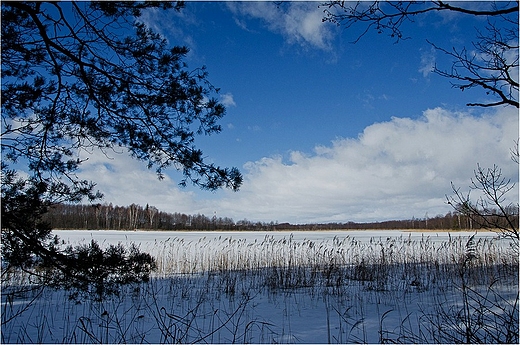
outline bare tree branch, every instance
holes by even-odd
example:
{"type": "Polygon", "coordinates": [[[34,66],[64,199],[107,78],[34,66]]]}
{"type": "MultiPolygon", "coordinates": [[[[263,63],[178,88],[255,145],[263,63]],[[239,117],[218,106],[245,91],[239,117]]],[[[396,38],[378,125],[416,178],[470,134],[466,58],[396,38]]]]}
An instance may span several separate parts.
{"type": "Polygon", "coordinates": [[[325,16],[322,20],[334,23],[347,29],[353,29],[355,25],[362,28],[354,42],[355,44],[372,29],[381,34],[386,32],[396,43],[409,37],[405,35],[402,28],[404,23],[413,23],[415,19],[428,13],[453,12],[468,16],[486,17],[488,24],[484,33],[478,31],[472,47],[468,48],[448,50],[428,41],[434,48],[452,58],[452,69],[444,70],[435,66],[434,73],[446,78],[456,80],[451,85],[462,90],[477,87],[485,91],[487,95],[493,96],[499,99],[482,102],[472,102],[466,105],[471,106],[491,107],[501,105],[511,105],[519,108],[518,97],[519,90],[518,79],[518,21],[519,1],[505,2],[498,1],[478,4],[482,9],[477,8],[474,2],[457,2],[456,4],[439,1],[420,2],[416,1],[362,2],[331,1],[321,5],[324,9],[325,16]],[[467,53],[476,49],[476,53],[467,53]]]}
{"type": "Polygon", "coordinates": [[[510,202],[506,204],[506,197],[509,192],[515,188],[516,184],[511,182],[511,180],[504,177],[500,168],[495,165],[491,168],[485,169],[478,165],[474,173],[474,179],[471,180],[470,192],[464,194],[452,184],[453,196],[446,196],[448,202],[456,211],[469,217],[476,226],[498,232],[504,236],[513,240],[517,248],[520,240],[519,223],[519,204],[510,202]],[[474,201],[472,201],[471,194],[472,190],[483,194],[474,201]]]}

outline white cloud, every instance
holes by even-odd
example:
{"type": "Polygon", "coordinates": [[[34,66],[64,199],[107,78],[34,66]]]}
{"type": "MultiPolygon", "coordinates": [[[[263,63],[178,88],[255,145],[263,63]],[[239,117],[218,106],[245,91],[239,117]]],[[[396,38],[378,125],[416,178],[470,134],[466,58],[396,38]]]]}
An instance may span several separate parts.
{"type": "MultiPolygon", "coordinates": [[[[308,156],[300,152],[291,152],[289,163],[284,162],[282,157],[270,157],[246,164],[246,180],[241,191],[218,201],[219,213],[232,217],[266,221],[274,220],[298,223],[326,221],[364,221],[419,217],[423,217],[427,213],[431,216],[445,213],[451,210],[445,203],[445,194],[451,194],[450,181],[466,190],[478,162],[484,168],[496,164],[502,167],[505,176],[518,181],[518,166],[510,160],[509,149],[518,135],[518,116],[515,111],[503,110],[494,116],[476,117],[465,114],[455,114],[438,108],[425,111],[422,117],[416,120],[405,118],[394,118],[390,121],[371,125],[356,139],[338,139],[329,146],[317,146],[314,153],[308,156]]],[[[518,192],[511,199],[517,200],[518,192]]]]}
{"type": "Polygon", "coordinates": [[[146,164],[133,158],[128,153],[121,154],[111,153],[108,157],[100,152],[96,151],[86,156],[89,160],[82,164],[78,174],[80,178],[90,180],[96,183],[96,189],[100,190],[104,195],[102,202],[110,202],[116,205],[126,206],[135,203],[143,206],[147,204],[158,207],[161,211],[182,212],[190,215],[197,206],[193,203],[194,193],[180,190],[176,183],[166,174],[163,180],[159,180],[154,170],[147,169],[146,164]]]}
{"type": "Polygon", "coordinates": [[[236,104],[233,97],[233,94],[229,93],[227,93],[222,95],[221,96],[221,101],[224,106],[228,107],[232,106],[236,106],[236,104]]]}
{"type": "MultiPolygon", "coordinates": [[[[169,176],[159,182],[154,172],[146,169],[145,165],[122,154],[110,161],[101,154],[93,155],[82,167],[80,178],[92,179],[105,194],[105,201],[121,205],[136,203],[143,205],[147,203],[169,212],[217,214],[238,220],[246,218],[255,221],[273,221],[298,223],[340,221],[368,221],[430,216],[445,213],[452,210],[445,202],[445,194],[451,194],[450,181],[466,192],[477,163],[483,167],[500,166],[506,178],[518,182],[518,165],[511,161],[509,151],[518,136],[518,112],[511,108],[503,108],[490,115],[477,117],[464,113],[455,113],[439,108],[427,110],[419,119],[396,118],[369,126],[356,138],[337,139],[327,146],[316,146],[312,155],[296,151],[291,152],[287,163],[281,156],[267,157],[244,165],[244,185],[238,193],[224,191],[199,195],[179,189],[169,176]]],[[[512,201],[518,201],[518,191],[516,187],[510,196],[512,201]]]]}
{"type": "Polygon", "coordinates": [[[276,33],[282,34],[287,41],[291,44],[298,44],[304,46],[311,46],[320,49],[327,50],[331,50],[331,41],[334,35],[332,30],[333,26],[327,23],[322,23],[323,11],[318,8],[318,3],[312,2],[290,2],[285,6],[279,6],[275,3],[271,2],[228,2],[228,7],[236,17],[235,20],[240,27],[247,30],[247,25],[239,16],[243,16],[260,19],[264,21],[268,29],[276,33]]]}

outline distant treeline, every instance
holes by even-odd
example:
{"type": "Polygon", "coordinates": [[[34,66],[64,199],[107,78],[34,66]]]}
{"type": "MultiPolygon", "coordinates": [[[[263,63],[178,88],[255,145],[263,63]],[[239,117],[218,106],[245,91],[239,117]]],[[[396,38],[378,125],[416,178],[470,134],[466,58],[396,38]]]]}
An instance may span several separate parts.
{"type": "Polygon", "coordinates": [[[99,230],[103,229],[124,230],[144,229],[157,230],[230,230],[247,231],[302,230],[362,229],[440,229],[467,230],[478,228],[478,224],[473,224],[469,218],[459,213],[451,212],[431,218],[413,218],[409,220],[395,220],[379,222],[361,223],[352,222],[340,223],[310,224],[298,224],[267,222],[253,222],[246,219],[235,222],[232,218],[223,217],[208,217],[202,214],[188,215],[181,213],[169,213],[158,210],[156,207],[147,205],[145,207],[134,204],[127,206],[114,206],[110,204],[80,205],[59,204],[51,207],[44,219],[55,229],[84,229],[99,230]]]}

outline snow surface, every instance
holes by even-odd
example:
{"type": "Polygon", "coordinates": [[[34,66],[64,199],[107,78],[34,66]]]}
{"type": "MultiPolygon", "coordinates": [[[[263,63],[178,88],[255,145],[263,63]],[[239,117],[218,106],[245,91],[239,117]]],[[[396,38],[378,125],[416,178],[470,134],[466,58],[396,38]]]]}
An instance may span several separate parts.
{"type": "MultiPolygon", "coordinates": [[[[440,333],[439,329],[453,329],[454,335],[474,320],[470,317],[451,317],[465,310],[491,325],[504,320],[504,311],[511,311],[518,341],[518,269],[518,258],[514,256],[508,240],[499,238],[492,232],[477,233],[470,247],[468,240],[474,232],[424,233],[397,231],[242,232],[81,231],[54,231],[66,243],[76,244],[95,239],[104,245],[135,243],[158,259],[159,270],[151,282],[122,287],[119,295],[101,301],[85,296],[78,300],[69,299],[69,292],[45,288],[14,294],[16,283],[2,288],[2,343],[347,343],[376,343],[394,341],[413,343],[436,342],[454,342],[440,333]],[[467,272],[460,276],[460,258],[467,258],[471,248],[476,253],[467,272]],[[463,304],[469,296],[473,303],[463,304]]],[[[497,337],[505,337],[506,330],[489,332],[475,322],[472,327],[478,330],[477,335],[488,342],[497,342],[486,333],[498,333],[497,337]]]]}

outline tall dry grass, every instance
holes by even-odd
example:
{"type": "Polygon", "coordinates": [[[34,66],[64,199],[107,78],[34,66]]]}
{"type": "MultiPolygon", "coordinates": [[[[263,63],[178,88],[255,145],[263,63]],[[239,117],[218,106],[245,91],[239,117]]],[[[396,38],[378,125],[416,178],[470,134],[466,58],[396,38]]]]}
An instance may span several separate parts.
{"type": "Polygon", "coordinates": [[[299,342],[291,325],[291,318],[309,308],[324,311],[319,317],[323,320],[327,331],[322,341],[332,343],[374,341],[374,327],[367,319],[378,319],[376,330],[378,342],[433,343],[471,342],[518,342],[518,257],[513,248],[502,240],[453,237],[441,242],[426,236],[414,240],[411,236],[376,238],[363,242],[350,237],[337,237],[330,241],[295,240],[292,235],[279,240],[267,234],[263,239],[251,241],[229,237],[191,241],[175,238],[153,244],[159,268],[155,277],[148,283],[122,287],[120,294],[100,301],[86,296],[81,300],[69,300],[66,292],[35,286],[20,271],[2,279],[2,343],[22,342],[27,343],[54,342],[77,343],[189,343],[198,342],[221,343],[250,343],[299,342]],[[281,325],[261,316],[262,302],[283,306],[284,314],[280,317],[281,325]]]}

